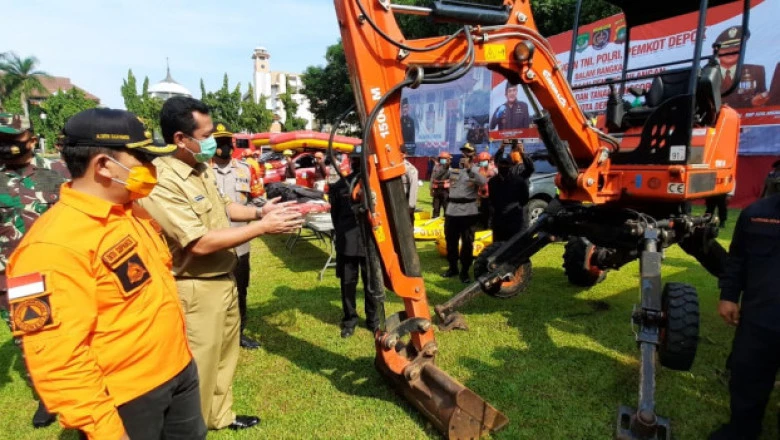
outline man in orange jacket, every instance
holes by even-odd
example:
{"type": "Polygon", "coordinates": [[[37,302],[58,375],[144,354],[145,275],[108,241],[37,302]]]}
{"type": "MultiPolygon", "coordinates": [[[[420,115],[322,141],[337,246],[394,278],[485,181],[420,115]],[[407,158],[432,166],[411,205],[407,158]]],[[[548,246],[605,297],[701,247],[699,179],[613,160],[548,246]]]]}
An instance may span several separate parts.
{"type": "Polygon", "coordinates": [[[59,414],[61,426],[80,430],[82,438],[106,440],[133,439],[204,439],[207,431],[201,414],[197,369],[188,345],[184,319],[171,269],[171,255],[154,224],[133,202],[149,194],[156,183],[156,172],[151,160],[154,155],[171,153],[176,146],[155,146],[134,114],[121,110],[91,109],[72,116],[64,127],[65,139],[62,155],[74,180],[62,186],[59,203],[39,218],[10,258],[7,272],[11,319],[14,335],[21,337],[31,377],[42,400],[50,410],[59,414]]]}

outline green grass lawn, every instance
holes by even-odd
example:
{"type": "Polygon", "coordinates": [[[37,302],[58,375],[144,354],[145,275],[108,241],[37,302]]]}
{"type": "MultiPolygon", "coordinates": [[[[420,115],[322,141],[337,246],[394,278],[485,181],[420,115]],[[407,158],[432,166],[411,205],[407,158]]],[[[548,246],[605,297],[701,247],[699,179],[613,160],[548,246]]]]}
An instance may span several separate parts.
{"type": "MultiPolygon", "coordinates": [[[[505,301],[482,296],[462,309],[470,327],[470,332],[436,333],[439,346],[438,365],[507,415],[511,423],[492,438],[500,439],[612,439],[617,406],[637,404],[638,353],[629,320],[632,307],[638,300],[638,266],[635,262],[608,276],[605,282],[587,291],[568,285],[561,268],[562,244],[552,244],[533,258],[534,270],[532,285],[524,295],[505,301]]],[[[234,388],[236,412],[262,415],[262,427],[242,432],[220,432],[209,435],[216,439],[333,439],[416,439],[439,438],[436,430],[412,407],[393,393],[373,367],[374,348],[371,333],[361,326],[349,340],[339,338],[341,311],[339,285],[332,268],[320,282],[317,275],[327,257],[326,249],[315,241],[299,242],[291,253],[284,247],[285,237],[276,235],[253,242],[253,269],[249,303],[250,331],[264,342],[261,351],[242,351],[234,388]]],[[[728,391],[715,372],[723,368],[734,331],[723,324],[716,312],[718,297],[716,281],[676,246],[665,253],[664,280],[686,282],[698,287],[702,311],[701,340],[697,359],[691,372],[677,372],[659,368],[657,378],[657,411],[670,418],[676,439],[702,439],[728,416],[728,391]]],[[[36,406],[23,379],[21,360],[5,326],[0,331],[0,439],[76,439],[72,433],[62,433],[58,426],[33,431],[29,420],[36,406]]],[[[430,307],[448,299],[462,287],[459,281],[438,276],[447,267],[432,242],[418,243],[430,307]]],[[[776,394],[765,419],[765,439],[777,439],[775,416],[779,403],[776,394]]],[[[389,293],[386,307],[389,314],[402,309],[402,303],[389,293]]],[[[420,188],[421,207],[429,210],[428,187],[420,188]]],[[[722,235],[723,244],[729,243],[730,227],[722,235]]],[[[739,213],[732,211],[730,228],[739,213]]]]}

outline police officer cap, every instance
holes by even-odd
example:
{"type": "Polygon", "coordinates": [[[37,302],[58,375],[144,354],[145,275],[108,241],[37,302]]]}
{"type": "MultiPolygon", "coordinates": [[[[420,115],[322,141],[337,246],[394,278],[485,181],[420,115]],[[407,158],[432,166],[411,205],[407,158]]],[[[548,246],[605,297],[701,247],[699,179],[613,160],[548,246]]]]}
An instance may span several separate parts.
{"type": "Polygon", "coordinates": [[[727,48],[737,46],[739,45],[742,37],[743,32],[741,26],[731,26],[722,32],[715,40],[715,44],[720,44],[721,48],[727,48]]]}
{"type": "Polygon", "coordinates": [[[215,139],[224,138],[232,138],[233,134],[227,126],[227,125],[221,122],[217,122],[215,126],[215,131],[213,132],[213,136],[215,139]]]}
{"type": "Polygon", "coordinates": [[[459,149],[464,152],[471,153],[475,152],[475,150],[473,146],[469,143],[467,142],[459,149]]]}
{"type": "Polygon", "coordinates": [[[101,108],[93,108],[79,113],[71,117],[66,123],[63,129],[64,139],[64,145],[70,147],[92,147],[121,148],[140,151],[154,155],[166,155],[172,153],[177,149],[176,145],[168,145],[156,143],[153,139],[151,132],[146,130],[141,120],[134,114],[124,110],[101,108]]]}

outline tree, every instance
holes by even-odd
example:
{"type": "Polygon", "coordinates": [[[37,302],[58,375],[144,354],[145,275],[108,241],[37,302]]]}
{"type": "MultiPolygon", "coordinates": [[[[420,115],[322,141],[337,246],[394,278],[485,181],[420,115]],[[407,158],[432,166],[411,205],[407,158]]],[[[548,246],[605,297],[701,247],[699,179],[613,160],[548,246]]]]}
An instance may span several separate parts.
{"type": "Polygon", "coordinates": [[[229,81],[228,76],[225,72],[223,79],[223,86],[215,92],[206,92],[202,78],[200,82],[201,92],[201,99],[209,108],[214,121],[224,123],[234,131],[239,125],[239,118],[241,110],[241,100],[240,83],[236,85],[232,92],[229,89],[229,81]]]}
{"type": "Polygon", "coordinates": [[[284,127],[286,131],[300,130],[305,129],[307,121],[305,119],[297,117],[296,115],[299,105],[293,98],[293,92],[288,79],[286,82],[286,90],[284,94],[280,95],[280,100],[283,106],[286,115],[284,127]]]}
{"type": "Polygon", "coordinates": [[[124,80],[121,89],[121,93],[124,100],[125,108],[139,117],[150,130],[159,130],[159,123],[160,113],[163,103],[161,99],[152,96],[148,94],[149,79],[145,76],[140,96],[138,93],[136,78],[130,69],[126,80],[124,80]]]}
{"type": "MultiPolygon", "coordinates": [[[[310,109],[315,118],[322,124],[334,124],[337,118],[355,102],[353,93],[349,78],[343,46],[340,42],[328,47],[325,56],[326,66],[309,66],[303,75],[304,88],[302,92],[310,102],[310,109]]],[[[358,119],[354,116],[346,122],[356,124],[358,119]]]]}
{"type": "Polygon", "coordinates": [[[3,74],[2,79],[4,96],[13,95],[15,91],[19,93],[19,101],[25,118],[29,118],[29,109],[27,101],[33,92],[38,92],[44,94],[48,92],[41,82],[40,77],[48,77],[47,73],[43,71],[37,70],[38,59],[33,56],[31,57],[21,58],[14,52],[3,53],[0,59],[0,71],[3,74]]]}
{"type": "Polygon", "coordinates": [[[254,102],[254,90],[250,83],[246,94],[241,103],[241,109],[237,127],[233,128],[236,131],[263,132],[268,131],[272,122],[273,116],[272,111],[266,108],[266,99],[262,95],[259,102],[254,102]]]}
{"type": "Polygon", "coordinates": [[[67,120],[72,116],[80,112],[97,106],[96,102],[87,98],[83,91],[75,87],[69,90],[64,92],[60,90],[56,93],[48,97],[43,103],[38,106],[32,106],[30,117],[33,124],[34,131],[47,139],[47,148],[53,147],[54,141],[63,128],[67,120]],[[45,118],[40,117],[45,113],[45,118]]]}

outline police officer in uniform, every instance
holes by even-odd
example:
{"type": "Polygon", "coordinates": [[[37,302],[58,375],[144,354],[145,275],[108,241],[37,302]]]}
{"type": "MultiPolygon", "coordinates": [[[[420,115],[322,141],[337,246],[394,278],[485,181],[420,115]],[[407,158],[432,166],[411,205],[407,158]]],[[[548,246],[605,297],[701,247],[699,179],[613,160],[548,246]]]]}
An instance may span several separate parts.
{"type": "Polygon", "coordinates": [[[450,189],[448,206],[445,211],[445,236],[449,269],[441,275],[446,278],[458,275],[463,283],[470,283],[469,271],[473,260],[473,247],[474,237],[478,216],[477,195],[479,187],[487,183],[487,179],[479,173],[478,168],[474,162],[475,148],[467,142],[461,149],[463,156],[459,164],[459,168],[450,170],[450,189]],[[458,260],[462,265],[459,272],[458,268],[458,260]],[[458,249],[460,244],[460,253],[458,249]]]}
{"type": "Polygon", "coordinates": [[[401,119],[402,133],[403,140],[405,144],[415,144],[416,126],[415,120],[411,117],[410,112],[410,106],[407,98],[402,98],[402,115],[401,119]]]}
{"type": "Polygon", "coordinates": [[[402,178],[405,194],[408,202],[410,217],[413,224],[414,220],[414,214],[416,207],[419,177],[418,179],[418,171],[414,165],[413,165],[406,159],[407,151],[406,145],[401,145],[400,150],[403,157],[405,172],[402,178]]]}
{"type": "MultiPolygon", "coordinates": [[[[213,135],[217,142],[217,147],[212,166],[215,174],[217,185],[221,192],[235,203],[246,206],[262,207],[265,203],[264,199],[253,194],[251,185],[252,171],[249,165],[232,158],[233,144],[233,134],[224,123],[218,123],[213,135]]],[[[238,262],[233,272],[236,281],[240,318],[240,347],[251,350],[257,349],[261,346],[259,342],[245,335],[248,287],[250,279],[250,243],[246,242],[236,247],[238,262]]],[[[238,222],[232,221],[230,226],[235,227],[246,225],[246,222],[238,222]]]]}
{"type": "Polygon", "coordinates": [[[720,281],[721,294],[718,312],[727,324],[737,327],[734,338],[729,364],[731,372],[729,385],[731,417],[729,423],[721,427],[710,436],[710,440],[751,440],[759,438],[764,413],[780,367],[780,290],[777,285],[777,270],[780,265],[780,194],[770,190],[766,197],[754,203],[742,211],[736,224],[725,269],[720,281]]]}
{"type": "Polygon", "coordinates": [[[432,198],[432,202],[433,208],[432,217],[435,218],[439,217],[441,210],[446,211],[449,196],[450,178],[450,165],[451,155],[445,151],[441,151],[438,156],[438,162],[434,165],[431,176],[430,194],[432,198]]]}
{"type": "MultiPolygon", "coordinates": [[[[10,118],[0,121],[0,312],[7,323],[10,323],[7,311],[6,265],[9,257],[19,244],[22,238],[29,230],[35,220],[58,200],[59,189],[65,178],[54,170],[52,162],[34,153],[37,140],[31,129],[22,126],[20,118],[10,118]]],[[[33,426],[37,428],[48,426],[56,420],[56,416],[48,412],[41,401],[32,420],[33,426]]]]}
{"type": "Polygon", "coordinates": [[[516,234],[527,228],[527,220],[524,208],[529,199],[529,183],[528,179],[534,172],[533,162],[520,148],[516,140],[509,144],[502,144],[497,151],[494,159],[499,172],[489,182],[489,195],[493,211],[492,229],[494,242],[506,241],[516,234]]]}
{"type": "Polygon", "coordinates": [[[722,102],[734,108],[744,108],[761,106],[767,102],[769,98],[766,86],[765,69],[763,65],[749,64],[744,64],[742,70],[740,79],[736,77],[736,68],[739,57],[740,43],[743,31],[741,26],[732,26],[723,31],[716,39],[714,43],[720,45],[719,59],[722,78],[721,91],[726,92],[736,81],[738,85],[732,93],[722,98],[722,102]]]}
{"type": "Polygon", "coordinates": [[[342,321],[341,338],[351,337],[358,322],[356,303],[357,282],[359,273],[363,281],[365,301],[366,327],[375,333],[379,325],[379,319],[377,315],[377,304],[372,289],[371,284],[367,278],[366,248],[355,213],[350,189],[358,178],[361,165],[361,159],[359,150],[350,155],[351,172],[346,178],[340,179],[329,186],[329,199],[331,206],[331,216],[335,231],[335,246],[337,263],[336,272],[337,276],[340,280],[343,311],[344,315],[342,321]]]}

